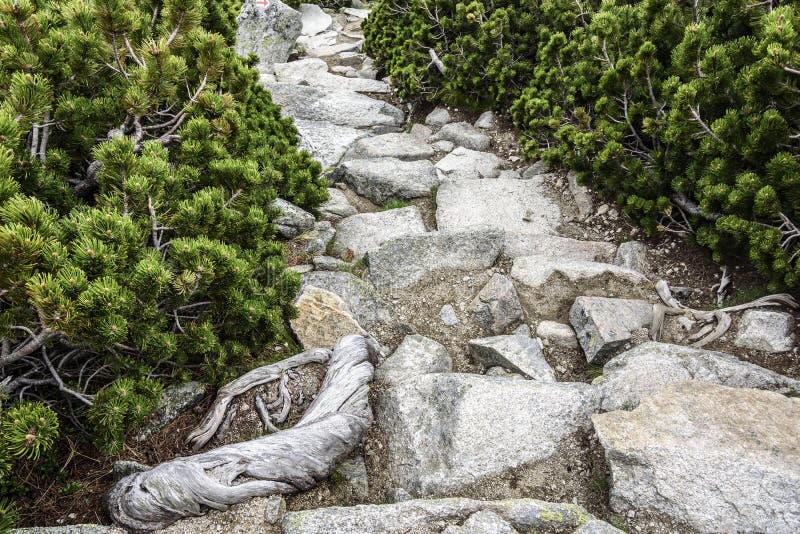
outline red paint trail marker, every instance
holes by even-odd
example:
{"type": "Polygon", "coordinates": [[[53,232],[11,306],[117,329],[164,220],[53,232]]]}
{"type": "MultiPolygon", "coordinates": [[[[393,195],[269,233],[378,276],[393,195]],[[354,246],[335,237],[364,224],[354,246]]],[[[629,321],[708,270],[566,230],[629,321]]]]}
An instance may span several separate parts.
{"type": "Polygon", "coordinates": [[[255,2],[257,6],[268,7],[269,5],[269,0],[256,0],[255,2]]]}

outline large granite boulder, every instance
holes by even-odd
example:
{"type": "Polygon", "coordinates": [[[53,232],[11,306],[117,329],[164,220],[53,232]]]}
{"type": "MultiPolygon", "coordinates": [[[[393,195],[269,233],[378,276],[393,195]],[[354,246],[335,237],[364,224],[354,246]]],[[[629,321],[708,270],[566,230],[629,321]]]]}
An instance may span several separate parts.
{"type": "Polygon", "coordinates": [[[301,33],[302,27],[301,14],[279,0],[271,0],[267,6],[258,5],[254,0],[247,0],[242,7],[241,11],[237,18],[236,52],[245,57],[252,53],[256,54],[259,59],[257,67],[261,73],[272,73],[275,64],[286,62],[297,38],[301,33]]]}
{"type": "Polygon", "coordinates": [[[732,388],[706,382],[690,381],[671,385],[652,396],[644,398],[633,412],[618,411],[595,415],[593,422],[611,471],[611,507],[619,513],[633,511],[659,514],[701,532],[763,532],[786,534],[800,532],[800,400],[761,390],[732,388]]]}
{"type": "Polygon", "coordinates": [[[742,361],[729,354],[683,346],[656,342],[647,342],[617,356],[605,364],[600,384],[603,410],[629,410],[638,406],[640,400],[676,382],[694,380],[714,383],[733,387],[800,392],[800,381],[776,373],[751,363],[742,361]]]}
{"type": "Polygon", "coordinates": [[[487,501],[462,498],[428,500],[407,500],[390,504],[371,504],[346,507],[334,507],[288,512],[283,517],[282,534],[399,534],[440,532],[450,525],[459,524],[478,512],[484,511],[496,514],[520,532],[568,532],[593,519],[583,507],[569,503],[551,503],[530,499],[509,499],[498,501],[487,501]]]}
{"type": "Polygon", "coordinates": [[[329,291],[306,284],[302,289],[294,304],[298,311],[298,316],[290,321],[291,328],[301,345],[304,349],[317,348],[333,348],[340,338],[352,334],[367,334],[355,319],[346,303],[337,295],[329,291]]]}
{"type": "Polygon", "coordinates": [[[538,256],[523,256],[515,259],[511,271],[511,276],[528,317],[536,317],[550,319],[565,319],[570,307],[578,296],[603,296],[629,298],[643,298],[652,294],[652,283],[639,272],[609,264],[585,261],[562,260],[538,256]]]}
{"type": "Polygon", "coordinates": [[[331,292],[339,296],[346,304],[360,325],[367,329],[371,329],[378,325],[392,322],[392,315],[391,310],[370,284],[348,272],[315,271],[302,275],[302,284],[314,286],[331,292]]]}
{"type": "Polygon", "coordinates": [[[415,205],[402,208],[394,209],[373,213],[364,213],[355,215],[342,220],[338,224],[332,250],[334,255],[349,261],[359,260],[368,252],[375,250],[384,243],[398,237],[422,234],[426,232],[421,213],[415,205]]]}
{"type": "Polygon", "coordinates": [[[554,457],[561,446],[571,442],[577,434],[589,428],[590,416],[600,407],[594,386],[582,383],[548,383],[471,374],[439,373],[411,378],[385,391],[380,397],[377,419],[386,439],[388,458],[387,470],[392,483],[414,494],[423,496],[455,493],[486,478],[554,457]]]}
{"type": "Polygon", "coordinates": [[[411,235],[391,240],[366,255],[366,260],[369,267],[371,280],[378,289],[403,289],[411,286],[430,274],[439,271],[467,271],[487,268],[493,265],[500,253],[502,247],[503,233],[494,229],[476,228],[460,232],[431,232],[419,235],[411,235]]]}

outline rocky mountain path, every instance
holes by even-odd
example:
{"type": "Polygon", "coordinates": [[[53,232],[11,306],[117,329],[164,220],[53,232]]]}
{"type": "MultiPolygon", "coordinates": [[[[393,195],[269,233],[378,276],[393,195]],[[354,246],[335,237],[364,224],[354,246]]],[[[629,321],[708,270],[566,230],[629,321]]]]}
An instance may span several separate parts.
{"type": "MultiPolygon", "coordinates": [[[[303,347],[332,347],[344,334],[369,333],[384,347],[370,397],[376,418],[362,445],[324,485],[292,497],[258,498],[227,510],[177,522],[163,532],[404,533],[574,533],[800,532],[800,401],[788,395],[800,391],[794,315],[779,309],[749,310],[737,316],[731,330],[705,348],[690,347],[699,325],[687,316],[665,316],[659,341],[651,341],[658,280],[667,278],[677,298],[694,305],[710,294],[684,286],[710,287],[720,276],[710,262],[687,253],[687,246],[665,238],[655,248],[629,238],[639,233],[613,206],[600,203],[570,175],[520,161],[517,134],[504,117],[488,111],[478,116],[438,107],[416,122],[395,102],[389,80],[380,80],[372,59],[363,54],[361,24],[369,10],[348,8],[334,13],[303,3],[296,58],[263,71],[262,82],[298,129],[302,146],[322,164],[332,186],[318,217],[280,200],[279,230],[290,242],[292,268],[303,275],[293,330],[303,347]]],[[[313,395],[315,377],[300,377],[300,389],[313,395]]],[[[251,431],[258,423],[251,411],[244,425],[251,431]]]]}
{"type": "Polygon", "coordinates": [[[793,316],[782,311],[751,310],[714,346],[737,355],[687,347],[688,319],[667,318],[660,342],[649,341],[657,295],[654,283],[662,277],[701,270],[699,266],[677,260],[676,244],[652,251],[639,241],[624,241],[632,233],[619,213],[576,183],[575,177],[521,162],[514,129],[491,111],[476,118],[452,109],[437,108],[418,121],[408,121],[407,112],[394,104],[389,80],[377,80],[373,61],[360,51],[364,39],[359,26],[369,10],[346,9],[334,14],[304,4],[300,54],[261,79],[285,114],[294,119],[304,147],[321,163],[331,181],[330,199],[321,209],[321,222],[293,207],[280,222],[293,241],[295,266],[304,279],[293,330],[304,347],[331,346],[343,335],[367,331],[385,347],[373,389],[374,425],[358,454],[346,462],[330,483],[290,499],[278,531],[295,533],[332,532],[619,532],[616,527],[637,532],[796,531],[800,523],[800,435],[799,402],[781,394],[798,390],[793,316]],[[787,375],[753,364],[790,351],[789,364],[768,366],[787,375]]]}

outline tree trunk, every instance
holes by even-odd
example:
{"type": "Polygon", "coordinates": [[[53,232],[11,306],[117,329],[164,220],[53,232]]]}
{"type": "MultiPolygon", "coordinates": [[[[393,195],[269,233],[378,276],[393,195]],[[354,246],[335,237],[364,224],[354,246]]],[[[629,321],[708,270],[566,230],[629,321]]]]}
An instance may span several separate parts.
{"type": "Polygon", "coordinates": [[[133,474],[121,479],[107,494],[107,503],[110,514],[114,521],[125,527],[138,530],[153,530],[164,527],[183,517],[202,515],[208,509],[222,510],[253,497],[307,490],[326,478],[357,445],[372,419],[372,414],[368,399],[369,384],[373,374],[372,360],[377,353],[374,341],[364,336],[352,335],[340,339],[333,351],[325,378],[318,396],[295,427],[249,441],[225,446],[200,454],[163,463],[150,470],[133,474]]]}

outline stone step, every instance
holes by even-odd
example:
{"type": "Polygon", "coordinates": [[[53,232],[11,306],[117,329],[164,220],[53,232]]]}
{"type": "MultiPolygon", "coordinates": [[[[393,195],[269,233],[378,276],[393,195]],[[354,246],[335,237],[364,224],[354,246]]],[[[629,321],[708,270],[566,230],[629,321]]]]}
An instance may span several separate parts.
{"type": "Polygon", "coordinates": [[[337,225],[332,250],[334,255],[348,261],[358,261],[366,254],[377,249],[385,243],[397,238],[422,234],[426,232],[421,213],[415,205],[403,208],[387,210],[382,212],[358,214],[341,220],[337,225]]]}
{"type": "Polygon", "coordinates": [[[464,271],[488,268],[494,264],[502,248],[503,233],[489,228],[474,228],[458,232],[431,232],[419,235],[413,235],[391,240],[367,254],[366,259],[370,272],[370,278],[378,290],[403,289],[408,288],[434,272],[444,270],[464,271]]]}
{"type": "Polygon", "coordinates": [[[433,187],[439,183],[433,164],[429,160],[405,161],[394,158],[357,159],[342,162],[331,176],[335,181],[340,180],[348,184],[360,195],[365,197],[378,204],[382,204],[391,199],[408,199],[429,196],[433,187]]]}
{"type": "Polygon", "coordinates": [[[305,84],[316,87],[371,93],[389,93],[391,90],[389,85],[382,81],[362,78],[348,78],[329,73],[327,64],[324,60],[317,58],[307,58],[287,63],[276,63],[274,67],[276,82],[295,84],[305,84]]]}
{"type": "Polygon", "coordinates": [[[435,152],[432,146],[413,135],[405,133],[387,133],[362,139],[355,143],[345,156],[346,160],[362,159],[393,158],[406,161],[424,160],[433,157],[435,152]]]}
{"type": "MultiPolygon", "coordinates": [[[[486,178],[497,178],[500,173],[500,170],[506,162],[493,153],[471,150],[458,146],[437,163],[436,168],[442,181],[476,180],[486,178]]],[[[452,143],[449,141],[440,141],[434,144],[443,143],[452,143]]]]}
{"type": "Polygon", "coordinates": [[[399,126],[403,123],[404,113],[396,107],[386,102],[350,91],[283,83],[273,83],[264,85],[271,92],[273,101],[281,106],[283,115],[288,117],[313,121],[326,121],[336,125],[358,128],[368,128],[378,126],[399,126]]]}
{"type": "Polygon", "coordinates": [[[642,274],[626,268],[610,264],[588,261],[568,260],[539,256],[523,256],[515,259],[511,271],[511,275],[523,306],[529,318],[566,320],[569,310],[578,296],[602,296],[626,298],[647,298],[653,295],[653,284],[642,274]]]}
{"type": "Polygon", "coordinates": [[[346,126],[337,125],[328,121],[320,121],[301,119],[295,119],[294,123],[300,136],[299,148],[308,151],[316,161],[320,163],[324,170],[333,167],[341,160],[345,153],[356,140],[368,135],[366,131],[346,126]]]}

